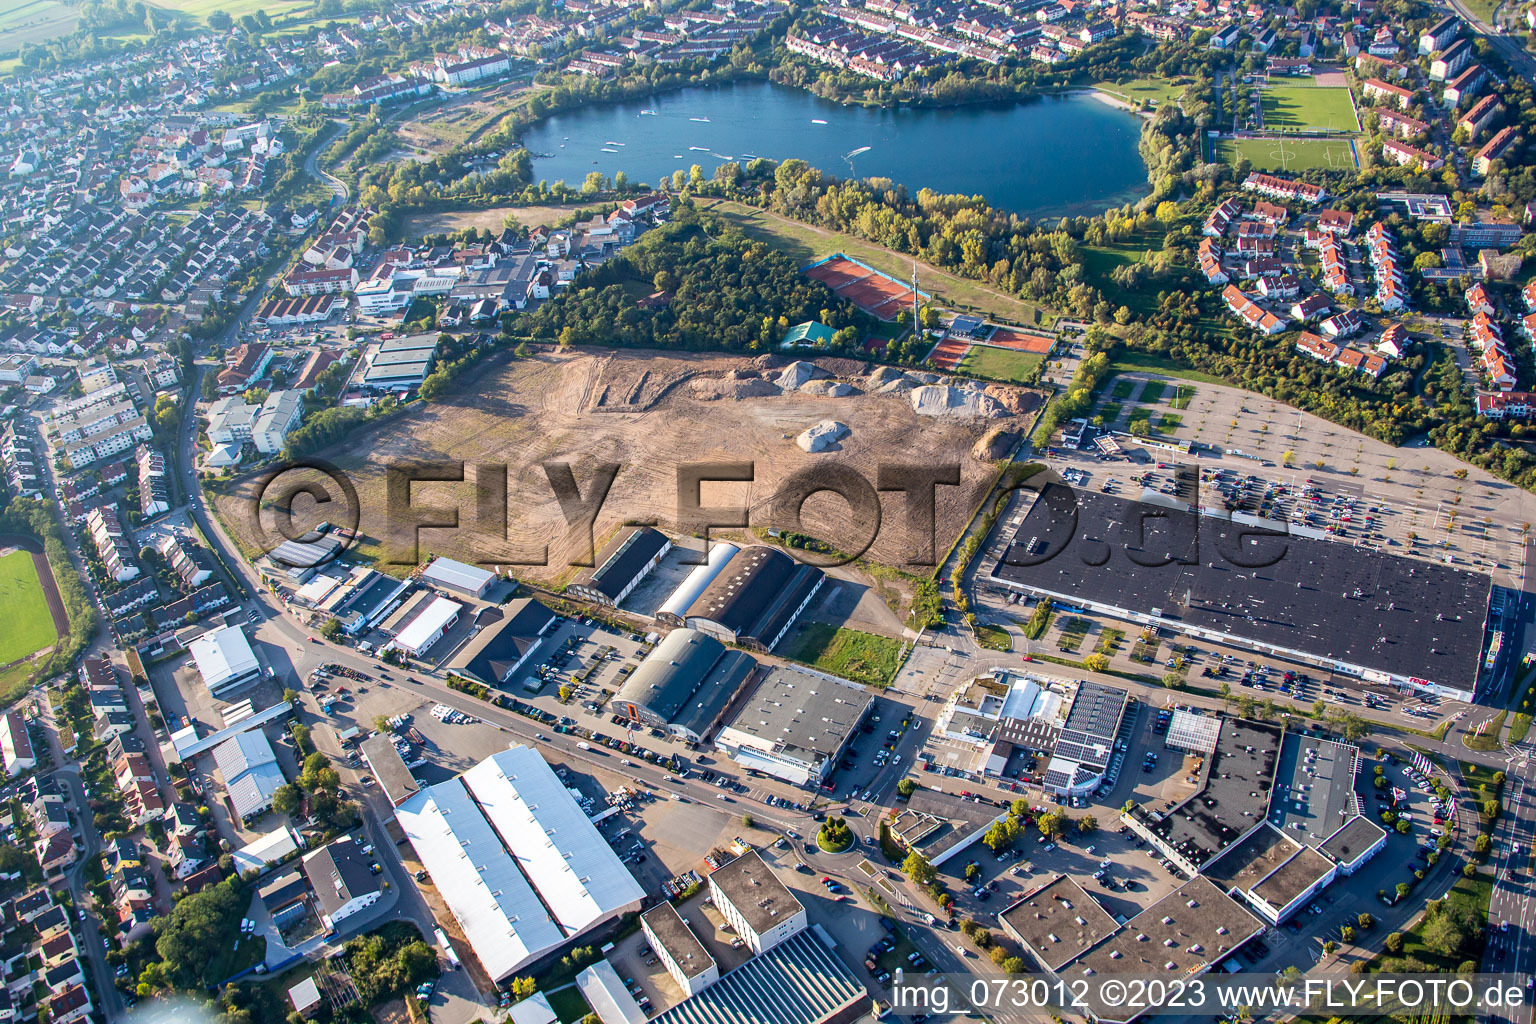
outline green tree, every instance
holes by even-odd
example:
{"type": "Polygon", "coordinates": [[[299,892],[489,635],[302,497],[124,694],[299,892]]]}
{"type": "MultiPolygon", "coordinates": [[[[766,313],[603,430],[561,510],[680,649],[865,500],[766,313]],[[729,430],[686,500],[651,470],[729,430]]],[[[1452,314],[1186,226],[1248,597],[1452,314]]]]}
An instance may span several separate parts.
{"type": "Polygon", "coordinates": [[[1384,946],[1388,952],[1396,955],[1401,953],[1404,947],[1404,936],[1399,932],[1393,932],[1388,934],[1384,942],[1384,946]]]}
{"type": "Polygon", "coordinates": [[[510,991],[514,1001],[519,1001],[532,995],[536,992],[537,986],[533,978],[528,976],[521,976],[516,978],[511,982],[510,991]]]}
{"type": "Polygon", "coordinates": [[[924,886],[932,882],[936,877],[937,873],[929,861],[920,853],[916,851],[911,851],[904,860],[902,870],[909,880],[919,886],[924,886]]]}
{"type": "Polygon", "coordinates": [[[273,796],[273,809],[286,816],[291,816],[297,813],[302,803],[302,794],[300,788],[292,783],[286,783],[275,790],[273,796]]]}
{"type": "Polygon", "coordinates": [[[1080,833],[1087,834],[1097,830],[1098,826],[1096,818],[1090,814],[1085,814],[1077,821],[1077,828],[1080,833]]]}
{"type": "Polygon", "coordinates": [[[896,789],[899,795],[906,798],[910,798],[917,789],[917,783],[911,777],[903,777],[897,784],[896,789]]]}

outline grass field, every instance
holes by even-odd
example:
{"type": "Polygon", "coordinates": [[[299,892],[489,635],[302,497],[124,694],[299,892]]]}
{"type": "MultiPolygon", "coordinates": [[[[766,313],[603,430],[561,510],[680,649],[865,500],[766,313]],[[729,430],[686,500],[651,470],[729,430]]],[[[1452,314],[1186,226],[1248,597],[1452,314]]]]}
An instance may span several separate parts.
{"type": "Polygon", "coordinates": [[[1162,235],[1158,232],[1139,236],[1134,236],[1122,242],[1093,246],[1083,245],[1080,250],[1086,282],[1102,290],[1107,301],[1114,305],[1125,305],[1136,313],[1150,314],[1156,311],[1159,285],[1148,285],[1133,291],[1127,291],[1111,279],[1111,274],[1120,267],[1145,261],[1148,254],[1162,249],[1162,235]]]}
{"type": "Polygon", "coordinates": [[[1150,101],[1155,105],[1177,101],[1193,79],[1186,77],[1178,77],[1173,79],[1143,78],[1122,82],[1107,81],[1094,83],[1093,88],[1114,97],[1138,105],[1145,101],[1150,101]]]}
{"type": "Polygon", "coordinates": [[[23,43],[39,43],[70,34],[75,30],[79,17],[76,10],[54,0],[0,0],[0,53],[15,54],[23,43]]]}
{"type": "Polygon", "coordinates": [[[854,630],[835,627],[825,623],[810,623],[792,644],[785,656],[850,680],[883,687],[894,677],[901,648],[900,640],[854,630]]]}
{"type": "Polygon", "coordinates": [[[1235,165],[1240,159],[1247,159],[1257,171],[1299,171],[1311,169],[1352,170],[1358,165],[1349,139],[1314,139],[1259,138],[1255,139],[1222,139],[1217,145],[1216,161],[1235,165]]]}
{"type": "Polygon", "coordinates": [[[1043,355],[974,344],[958,366],[960,373],[970,373],[994,379],[1025,382],[1043,360],[1043,355]]]}
{"type": "Polygon", "coordinates": [[[1296,129],[1346,131],[1360,131],[1348,88],[1338,86],[1317,86],[1308,82],[1288,81],[1282,84],[1271,84],[1263,90],[1261,100],[1265,127],[1269,129],[1296,129]]]}
{"type": "MultiPolygon", "coordinates": [[[[734,202],[720,201],[707,207],[739,224],[747,234],[782,249],[804,265],[836,252],[842,252],[900,280],[908,280],[912,270],[911,259],[848,235],[822,229],[734,202]]],[[[1055,319],[1053,314],[1032,304],[997,291],[979,282],[966,279],[923,264],[918,264],[919,288],[949,305],[988,313],[1027,326],[1050,327],[1055,319]]]]}
{"type": "Polygon", "coordinates": [[[212,12],[222,10],[236,20],[247,14],[252,14],[261,9],[276,23],[285,16],[296,12],[306,14],[312,11],[314,4],[309,0],[157,0],[153,6],[163,10],[174,11],[204,22],[212,12]]]}
{"type": "Polygon", "coordinates": [[[1158,402],[1161,398],[1165,389],[1164,382],[1157,380],[1147,380],[1137,401],[1144,404],[1150,404],[1158,402]]]}
{"type": "Polygon", "coordinates": [[[1144,372],[1185,379],[1199,383],[1227,384],[1228,382],[1216,376],[1188,368],[1164,356],[1152,354],[1126,351],[1111,364],[1110,373],[1131,372],[1144,372]]]}
{"type": "Polygon", "coordinates": [[[0,558],[0,621],[6,624],[5,630],[0,630],[0,665],[6,665],[51,645],[58,638],[30,552],[17,551],[0,558]]]}

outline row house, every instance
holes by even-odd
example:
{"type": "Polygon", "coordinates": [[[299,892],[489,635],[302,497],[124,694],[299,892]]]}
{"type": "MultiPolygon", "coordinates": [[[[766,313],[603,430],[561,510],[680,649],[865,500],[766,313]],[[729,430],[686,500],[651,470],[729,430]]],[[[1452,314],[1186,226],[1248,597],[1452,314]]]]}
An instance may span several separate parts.
{"type": "Polygon", "coordinates": [[[1320,203],[1326,196],[1326,190],[1321,186],[1273,175],[1254,172],[1244,182],[1244,189],[1283,200],[1297,200],[1313,205],[1320,203]]]}
{"type": "Polygon", "coordinates": [[[1417,167],[1425,171],[1432,171],[1444,166],[1444,160],[1435,154],[1394,139],[1385,139],[1382,144],[1383,156],[1401,166],[1417,167]]]}
{"type": "Polygon", "coordinates": [[[1484,131],[1490,128],[1504,110],[1495,95],[1487,95],[1472,106],[1456,123],[1458,127],[1463,128],[1468,132],[1469,141],[1474,140],[1484,131]]]}
{"type": "Polygon", "coordinates": [[[169,489],[164,454],[147,447],[138,450],[136,458],[140,496],[140,511],[144,517],[151,518],[169,510],[169,489]]]}
{"type": "Polygon", "coordinates": [[[200,587],[181,599],[154,607],[150,613],[156,628],[162,630],[175,628],[187,622],[194,621],[229,605],[231,601],[228,591],[223,583],[216,582],[200,587]]]}
{"type": "Polygon", "coordinates": [[[283,280],[284,288],[293,296],[311,296],[329,293],[343,294],[352,291],[358,283],[359,277],[355,268],[317,269],[311,268],[301,262],[289,271],[283,280]]]}
{"type": "Polygon", "coordinates": [[[1481,176],[1487,176],[1494,161],[1501,159],[1511,148],[1516,139],[1514,126],[1506,126],[1494,135],[1478,152],[1473,162],[1474,171],[1481,176]]]}
{"type": "Polygon", "coordinates": [[[172,533],[161,537],[156,544],[156,549],[177,578],[179,584],[184,591],[190,593],[207,582],[213,575],[209,560],[202,548],[191,545],[182,538],[172,533]]]}
{"type": "Polygon", "coordinates": [[[1480,393],[1475,396],[1476,415],[1501,421],[1506,418],[1529,419],[1536,408],[1536,392],[1516,391],[1511,390],[1497,393],[1480,393]]]}
{"type": "Polygon", "coordinates": [[[1325,320],[1321,325],[1321,330],[1325,336],[1336,339],[1350,336],[1361,330],[1364,324],[1359,314],[1353,310],[1346,309],[1325,320]]]}
{"type": "Polygon", "coordinates": [[[1229,284],[1222,290],[1223,299],[1231,312],[1253,330],[1266,336],[1271,336],[1283,332],[1286,326],[1285,321],[1264,310],[1253,302],[1234,285],[1229,284]]]}
{"type": "MultiPolygon", "coordinates": [[[[113,618],[123,618],[160,600],[158,588],[152,577],[145,577],[109,593],[103,595],[102,600],[106,609],[113,618]]],[[[125,715],[122,719],[127,729],[132,727],[131,718],[125,715]]]]}
{"type": "Polygon", "coordinates": [[[1334,359],[1335,365],[1349,371],[1362,373],[1374,379],[1378,379],[1386,368],[1387,362],[1380,354],[1363,352],[1355,348],[1345,346],[1334,359]]]}
{"type": "Polygon", "coordinates": [[[1329,301],[1323,294],[1315,293],[1300,299],[1292,305],[1290,311],[1293,319],[1297,321],[1310,321],[1328,312],[1331,308],[1329,301]]]}
{"type": "Polygon", "coordinates": [[[1480,282],[1474,284],[1465,291],[1464,298],[1471,313],[1475,315],[1480,313],[1489,316],[1495,315],[1496,310],[1490,294],[1485,286],[1480,282]]]}
{"type": "Polygon", "coordinates": [[[1225,284],[1230,279],[1222,268],[1221,261],[1221,251],[1213,238],[1202,238],[1199,249],[1199,259],[1202,270],[1205,274],[1209,284],[1225,284]]]}
{"type": "Polygon", "coordinates": [[[140,574],[141,570],[137,563],[135,554],[118,518],[115,508],[108,506],[92,510],[86,520],[86,529],[107,572],[116,582],[126,582],[132,580],[140,574]]]}
{"type": "Polygon", "coordinates": [[[80,469],[95,462],[133,448],[141,442],[150,440],[154,432],[142,414],[135,414],[132,418],[103,426],[79,438],[75,443],[65,446],[65,458],[72,468],[80,469]]]}
{"type": "Polygon", "coordinates": [[[1362,90],[1365,95],[1380,102],[1395,104],[1400,109],[1405,110],[1413,104],[1415,95],[1413,90],[1391,84],[1378,78],[1370,78],[1362,85],[1362,90]]]}
{"type": "Polygon", "coordinates": [[[1354,212],[1329,208],[1320,211],[1317,224],[1319,230],[1334,236],[1347,238],[1352,232],[1354,220],[1354,212]]]}
{"type": "Polygon", "coordinates": [[[1253,209],[1244,216],[1270,229],[1269,233],[1273,234],[1275,229],[1282,226],[1289,220],[1290,212],[1283,206],[1262,201],[1258,201],[1254,205],[1253,209]]]}
{"type": "Polygon", "coordinates": [[[1388,131],[1404,139],[1411,139],[1429,134],[1430,126],[1426,123],[1403,113],[1383,107],[1378,109],[1377,114],[1380,127],[1384,131],[1388,131]]]}
{"type": "Polygon", "coordinates": [[[1214,209],[1205,221],[1203,233],[1206,237],[1219,238],[1224,235],[1232,219],[1238,215],[1241,209],[1240,203],[1233,199],[1227,199],[1214,209]]]}

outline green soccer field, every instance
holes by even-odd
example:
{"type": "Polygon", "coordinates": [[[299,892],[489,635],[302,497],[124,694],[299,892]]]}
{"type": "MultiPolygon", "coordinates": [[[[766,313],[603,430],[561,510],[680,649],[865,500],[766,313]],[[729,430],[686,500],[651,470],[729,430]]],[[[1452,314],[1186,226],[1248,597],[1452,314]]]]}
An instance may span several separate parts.
{"type": "Polygon", "coordinates": [[[1360,127],[1354,111],[1349,89],[1332,85],[1325,87],[1287,82],[1267,86],[1262,93],[1261,99],[1265,129],[1270,130],[1291,129],[1359,132],[1360,127]]]}
{"type": "Polygon", "coordinates": [[[1035,368],[1043,361],[1043,355],[983,345],[973,345],[959,365],[959,372],[976,374],[999,380],[1026,381],[1035,368]]]}
{"type": "Polygon", "coordinates": [[[0,665],[7,665],[50,645],[58,638],[30,552],[17,551],[0,558],[0,622],[7,624],[0,632],[0,665]]]}
{"type": "Polygon", "coordinates": [[[1224,139],[1219,142],[1216,155],[1217,161],[1235,165],[1240,159],[1247,159],[1255,170],[1293,172],[1311,169],[1340,170],[1354,170],[1358,165],[1349,139],[1306,139],[1260,138],[1256,139],[1224,139]]]}

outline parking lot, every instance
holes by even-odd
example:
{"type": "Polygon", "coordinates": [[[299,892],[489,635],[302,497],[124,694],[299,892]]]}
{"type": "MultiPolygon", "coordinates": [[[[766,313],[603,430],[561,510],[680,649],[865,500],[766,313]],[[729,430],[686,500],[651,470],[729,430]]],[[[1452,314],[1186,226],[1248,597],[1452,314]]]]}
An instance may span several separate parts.
{"type": "Polygon", "coordinates": [[[1133,415],[1149,425],[1143,431],[1152,444],[1143,444],[1125,432],[1113,435],[1123,454],[1107,458],[1091,445],[1084,451],[1056,447],[1046,461],[1059,471],[1076,470],[1087,475],[1076,486],[1136,498],[1146,489],[1189,500],[1193,490],[1176,479],[1176,466],[1192,466],[1199,472],[1200,503],[1207,508],[1235,510],[1332,535],[1350,543],[1375,545],[1399,554],[1442,560],[1492,573],[1499,585],[1518,586],[1523,566],[1522,523],[1536,521],[1536,507],[1528,495],[1432,447],[1413,444],[1396,448],[1267,398],[1221,385],[1176,380],[1140,372],[1118,375],[1105,388],[1093,412],[1118,432],[1126,429],[1133,415]],[[1189,455],[1156,444],[1199,444],[1189,455]]]}

